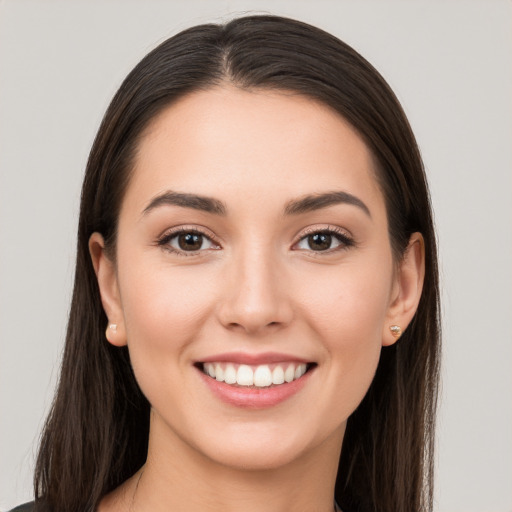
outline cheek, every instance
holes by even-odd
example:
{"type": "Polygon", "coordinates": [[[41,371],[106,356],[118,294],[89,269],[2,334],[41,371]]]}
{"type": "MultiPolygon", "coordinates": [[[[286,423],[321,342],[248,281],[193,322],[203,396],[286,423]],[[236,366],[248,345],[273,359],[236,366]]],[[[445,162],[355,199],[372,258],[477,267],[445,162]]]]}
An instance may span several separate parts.
{"type": "Polygon", "coordinates": [[[346,418],[353,412],[365,395],[373,379],[379,361],[382,344],[382,334],[386,319],[391,283],[391,271],[387,272],[385,263],[381,269],[372,272],[370,266],[351,267],[349,271],[341,268],[322,279],[318,274],[307,292],[303,297],[303,313],[313,334],[320,338],[325,350],[325,362],[329,383],[324,389],[332,391],[325,396],[325,406],[334,405],[340,416],[346,418]]]}
{"type": "Polygon", "coordinates": [[[372,270],[371,266],[363,264],[358,265],[334,267],[323,273],[318,272],[301,291],[302,297],[303,313],[314,326],[315,330],[324,333],[335,349],[341,345],[348,347],[353,346],[354,351],[363,347],[368,343],[381,343],[382,329],[388,311],[392,278],[391,264],[384,261],[382,265],[372,270]]]}
{"type": "Polygon", "coordinates": [[[137,376],[148,371],[163,366],[175,365],[199,330],[205,317],[205,312],[212,307],[212,291],[211,280],[204,276],[198,266],[175,268],[157,262],[151,265],[142,265],[131,259],[119,263],[119,280],[122,284],[121,295],[128,344],[133,365],[137,376]]]}

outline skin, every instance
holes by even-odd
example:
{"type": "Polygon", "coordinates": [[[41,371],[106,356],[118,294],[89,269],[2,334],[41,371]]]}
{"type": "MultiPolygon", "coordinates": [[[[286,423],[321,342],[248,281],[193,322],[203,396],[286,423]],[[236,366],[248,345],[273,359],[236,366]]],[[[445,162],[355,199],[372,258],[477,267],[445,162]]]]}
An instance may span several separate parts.
{"type": "Polygon", "coordinates": [[[137,381],[152,406],[148,460],[140,472],[100,502],[100,512],[114,510],[331,511],[337,465],[347,419],[362,400],[374,376],[382,346],[396,342],[388,327],[396,323],[405,330],[418,306],[425,271],[422,235],[414,234],[400,266],[392,258],[384,199],[376,180],[372,155],[354,129],[328,107],[298,95],[271,91],[247,91],[225,85],[188,95],[163,111],[142,135],[132,177],[121,207],[115,265],[107,256],[101,235],[95,232],[89,242],[105,311],[118,330],[106,330],[109,342],[118,346],[128,344],[137,381]],[[279,351],[317,364],[301,391],[276,406],[255,410],[226,404],[212,394],[194,363],[216,354],[234,351],[253,354],[279,351]],[[161,204],[143,213],[154,198],[169,190],[215,198],[226,206],[225,216],[177,205],[161,204]],[[347,202],[293,215],[283,213],[290,201],[331,191],[342,191],[358,198],[368,209],[347,202]],[[189,255],[177,254],[157,241],[179,227],[205,233],[202,249],[189,255]],[[348,245],[333,238],[332,250],[312,250],[307,234],[333,228],[354,242],[348,245]]]}

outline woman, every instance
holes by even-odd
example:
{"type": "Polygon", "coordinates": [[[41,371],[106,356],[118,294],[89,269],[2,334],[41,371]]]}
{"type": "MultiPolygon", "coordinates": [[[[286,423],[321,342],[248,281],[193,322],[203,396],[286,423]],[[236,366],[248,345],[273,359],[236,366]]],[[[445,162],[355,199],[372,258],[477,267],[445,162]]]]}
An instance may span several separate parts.
{"type": "Polygon", "coordinates": [[[42,439],[35,476],[36,510],[158,511],[205,510],[333,511],[333,497],[344,512],[432,510],[432,455],[440,333],[436,249],[427,187],[418,148],[400,105],[383,79],[360,55],[336,38],[303,23],[273,16],[251,16],[222,25],[204,25],[184,31],[155,48],[129,75],[110,104],[91,151],[82,192],[75,284],[60,382],[42,439]]]}

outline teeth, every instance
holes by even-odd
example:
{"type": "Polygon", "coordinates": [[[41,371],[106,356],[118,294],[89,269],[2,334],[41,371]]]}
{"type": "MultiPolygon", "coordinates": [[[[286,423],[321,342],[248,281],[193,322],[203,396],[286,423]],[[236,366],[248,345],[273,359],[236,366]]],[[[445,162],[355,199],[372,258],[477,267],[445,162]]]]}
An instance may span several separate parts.
{"type": "Polygon", "coordinates": [[[276,385],[283,384],[285,380],[285,376],[283,368],[280,366],[276,366],[273,371],[272,374],[272,383],[276,385]]]}
{"type": "Polygon", "coordinates": [[[284,374],[285,381],[288,383],[293,381],[294,380],[295,372],[295,366],[292,364],[290,364],[287,368],[284,374]]]}
{"type": "Polygon", "coordinates": [[[247,365],[240,365],[237,372],[237,377],[236,381],[238,385],[245,386],[252,386],[254,383],[254,376],[253,371],[251,367],[247,365]]]}
{"type": "Polygon", "coordinates": [[[229,363],[226,367],[224,374],[224,381],[228,384],[233,384],[237,382],[237,372],[233,365],[229,363]]]}
{"type": "Polygon", "coordinates": [[[272,373],[267,365],[262,365],[257,367],[256,371],[254,373],[254,385],[258,387],[269,387],[272,383],[272,373]]]}
{"type": "Polygon", "coordinates": [[[308,368],[305,363],[300,364],[296,363],[288,363],[273,365],[260,365],[252,367],[244,364],[238,365],[231,363],[206,363],[202,365],[204,373],[220,382],[225,382],[228,384],[235,384],[243,386],[268,387],[272,385],[280,385],[285,383],[289,383],[303,376],[308,368]]]}
{"type": "MultiPolygon", "coordinates": [[[[215,367],[215,377],[217,381],[224,381],[224,372],[220,364],[216,364],[215,367]]],[[[297,369],[296,372],[297,374],[297,369]]]]}
{"type": "Polygon", "coordinates": [[[296,367],[294,376],[296,380],[297,379],[300,378],[305,373],[306,369],[306,365],[305,364],[301,364],[296,367]]]}

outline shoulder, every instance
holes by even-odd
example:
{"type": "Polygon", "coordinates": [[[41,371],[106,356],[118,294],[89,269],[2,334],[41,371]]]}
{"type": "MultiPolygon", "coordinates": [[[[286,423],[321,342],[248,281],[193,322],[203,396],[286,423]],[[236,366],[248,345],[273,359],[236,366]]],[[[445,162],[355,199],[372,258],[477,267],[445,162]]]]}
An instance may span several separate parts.
{"type": "Polygon", "coordinates": [[[30,502],[23,504],[16,507],[9,512],[32,512],[34,509],[34,502],[30,502]]]}

